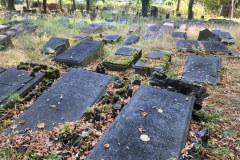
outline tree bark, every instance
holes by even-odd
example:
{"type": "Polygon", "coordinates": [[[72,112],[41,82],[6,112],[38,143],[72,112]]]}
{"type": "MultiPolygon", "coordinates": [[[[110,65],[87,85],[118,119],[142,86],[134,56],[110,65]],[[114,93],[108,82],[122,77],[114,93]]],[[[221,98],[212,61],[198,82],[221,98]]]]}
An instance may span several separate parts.
{"type": "Polygon", "coordinates": [[[194,0],[189,0],[188,11],[188,18],[189,20],[193,19],[193,13],[194,15],[193,11],[193,8],[194,0]]]}
{"type": "Polygon", "coordinates": [[[47,14],[47,0],[43,0],[43,13],[47,14]]]}
{"type": "Polygon", "coordinates": [[[72,12],[73,11],[77,10],[76,9],[76,7],[75,0],[73,0],[72,12]]]}
{"type": "Polygon", "coordinates": [[[10,10],[15,10],[14,1],[15,0],[8,0],[8,4],[7,9],[10,10]]]}
{"type": "Polygon", "coordinates": [[[29,0],[26,0],[26,6],[28,10],[29,8],[29,0]]]}
{"type": "Polygon", "coordinates": [[[90,8],[90,0],[86,0],[86,6],[87,14],[89,14],[90,8]]]}
{"type": "Polygon", "coordinates": [[[177,4],[176,13],[178,13],[180,9],[180,4],[181,0],[178,0],[177,4]]]}
{"type": "Polygon", "coordinates": [[[233,19],[234,15],[234,9],[235,5],[234,0],[232,0],[231,9],[231,19],[233,19]]]}
{"type": "Polygon", "coordinates": [[[148,9],[150,1],[151,0],[142,0],[142,13],[143,17],[146,17],[148,13],[148,9]]]}
{"type": "Polygon", "coordinates": [[[63,11],[62,6],[62,0],[59,0],[60,11],[63,11]]]}

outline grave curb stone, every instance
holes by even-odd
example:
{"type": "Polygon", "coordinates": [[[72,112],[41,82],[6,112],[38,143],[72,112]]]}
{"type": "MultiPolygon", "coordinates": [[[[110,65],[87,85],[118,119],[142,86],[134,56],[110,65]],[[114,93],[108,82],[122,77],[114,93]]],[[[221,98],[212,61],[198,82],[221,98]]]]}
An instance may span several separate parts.
{"type": "Polygon", "coordinates": [[[53,37],[51,37],[43,47],[44,48],[40,51],[44,54],[55,54],[57,55],[62,53],[66,51],[70,46],[69,39],[65,38],[53,37]]]}

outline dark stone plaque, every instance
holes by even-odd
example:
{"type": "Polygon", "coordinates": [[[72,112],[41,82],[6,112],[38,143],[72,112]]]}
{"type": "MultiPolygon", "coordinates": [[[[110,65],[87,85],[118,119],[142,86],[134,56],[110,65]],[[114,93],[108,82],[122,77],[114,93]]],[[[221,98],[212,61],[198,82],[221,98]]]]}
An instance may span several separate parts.
{"type": "Polygon", "coordinates": [[[206,82],[211,84],[215,84],[220,81],[221,62],[221,60],[219,57],[205,56],[197,56],[189,55],[187,58],[187,60],[184,67],[184,71],[182,79],[189,82],[198,83],[204,83],[206,82]]]}
{"type": "Polygon", "coordinates": [[[34,104],[17,119],[17,121],[24,120],[25,122],[23,125],[19,126],[17,130],[22,131],[26,128],[30,128],[33,130],[37,130],[36,125],[40,122],[45,124],[45,130],[52,130],[53,127],[68,121],[76,121],[80,119],[84,113],[87,107],[90,107],[94,104],[101,98],[105,91],[107,86],[113,77],[81,69],[73,68],[67,73],[52,87],[46,92],[40,96],[34,104]]]}
{"type": "Polygon", "coordinates": [[[171,36],[176,39],[185,39],[186,41],[187,37],[187,33],[185,32],[173,32],[171,36]]]}
{"type": "Polygon", "coordinates": [[[202,51],[205,51],[207,53],[219,53],[226,54],[230,54],[232,53],[230,49],[227,48],[224,44],[220,42],[206,41],[202,41],[201,43],[202,47],[202,51]]]}
{"type": "Polygon", "coordinates": [[[120,40],[121,36],[119,35],[107,35],[103,37],[103,42],[108,43],[115,43],[120,40]]]}
{"type": "Polygon", "coordinates": [[[55,54],[57,55],[62,53],[68,49],[70,45],[69,43],[69,39],[64,38],[52,37],[44,46],[42,50],[42,53],[47,54],[55,54]]]}
{"type": "Polygon", "coordinates": [[[199,52],[201,51],[200,46],[198,41],[192,40],[178,40],[176,43],[176,48],[178,52],[184,51],[189,52],[199,52]]]}
{"type": "Polygon", "coordinates": [[[221,38],[217,35],[213,33],[207,29],[204,30],[199,32],[199,35],[197,40],[200,41],[221,41],[221,38]]]}
{"type": "Polygon", "coordinates": [[[130,35],[124,42],[123,44],[126,45],[131,45],[139,41],[140,37],[135,35],[130,35]]]}
{"type": "Polygon", "coordinates": [[[54,61],[66,64],[66,65],[73,66],[73,65],[82,66],[88,65],[90,63],[94,61],[98,58],[102,56],[103,52],[103,43],[98,41],[90,41],[86,40],[86,41],[81,42],[69,49],[63,53],[55,57],[53,60],[54,61]]]}
{"type": "Polygon", "coordinates": [[[105,133],[87,158],[87,160],[103,159],[106,160],[128,160],[149,159],[160,160],[179,159],[181,155],[181,151],[185,145],[192,113],[194,102],[194,98],[190,96],[190,97],[177,93],[148,86],[144,85],[143,84],[120,113],[108,130],[105,133]],[[151,139],[148,141],[141,141],[140,136],[144,134],[148,136],[151,139]],[[145,112],[148,114],[145,117],[140,113],[145,112]],[[105,148],[103,144],[109,144],[109,148],[105,148]],[[140,129],[144,130],[141,134],[140,129]]]}
{"type": "Polygon", "coordinates": [[[125,46],[121,46],[116,50],[115,54],[118,55],[131,56],[134,52],[136,49],[137,48],[125,46]]]}
{"type": "Polygon", "coordinates": [[[4,68],[0,67],[0,73],[4,72],[6,70],[4,68]]]}

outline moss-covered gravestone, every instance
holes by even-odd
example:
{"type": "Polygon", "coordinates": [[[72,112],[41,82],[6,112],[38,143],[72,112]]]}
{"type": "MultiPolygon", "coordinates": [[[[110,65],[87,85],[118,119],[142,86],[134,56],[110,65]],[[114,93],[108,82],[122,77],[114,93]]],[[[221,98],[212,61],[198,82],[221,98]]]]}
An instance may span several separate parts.
{"type": "Polygon", "coordinates": [[[44,46],[42,50],[42,53],[47,54],[55,54],[57,55],[62,53],[68,49],[70,45],[69,43],[69,39],[66,38],[52,37],[44,46]]]}
{"type": "Polygon", "coordinates": [[[138,61],[142,54],[142,49],[134,47],[126,46],[120,46],[114,53],[106,58],[103,63],[104,67],[105,67],[110,70],[119,71],[123,71],[128,69],[129,68],[138,61]]]}
{"type": "Polygon", "coordinates": [[[88,33],[93,33],[102,29],[102,26],[97,24],[91,24],[81,30],[81,32],[88,33]]]}
{"type": "Polygon", "coordinates": [[[169,64],[171,60],[171,52],[167,51],[159,50],[161,51],[151,51],[146,57],[142,57],[133,67],[134,68],[136,73],[143,75],[147,75],[149,76],[154,71],[159,71],[163,72],[167,69],[169,64]]]}

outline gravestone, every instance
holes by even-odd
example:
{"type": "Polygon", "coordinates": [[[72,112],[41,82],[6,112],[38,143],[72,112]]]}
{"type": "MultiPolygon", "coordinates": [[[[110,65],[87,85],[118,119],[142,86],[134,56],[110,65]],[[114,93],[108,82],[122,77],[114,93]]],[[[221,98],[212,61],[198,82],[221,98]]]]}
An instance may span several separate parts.
{"type": "Polygon", "coordinates": [[[74,46],[70,48],[66,51],[61,54],[56,56],[53,60],[54,61],[66,64],[67,65],[72,66],[76,65],[77,66],[85,66],[94,61],[98,58],[102,56],[104,54],[103,49],[103,43],[98,41],[93,41],[85,40],[87,41],[83,41],[74,46]]]}
{"type": "Polygon", "coordinates": [[[115,43],[120,40],[121,36],[119,35],[107,35],[103,37],[103,42],[108,43],[115,43]]]}
{"type": "Polygon", "coordinates": [[[189,52],[199,52],[201,51],[200,46],[198,41],[192,40],[178,40],[176,43],[176,50],[179,52],[184,52],[182,51],[189,52]]]}
{"type": "Polygon", "coordinates": [[[144,33],[143,37],[145,40],[150,39],[155,39],[160,37],[160,33],[159,32],[155,32],[148,30],[144,33]]]}
{"type": "Polygon", "coordinates": [[[235,44],[235,41],[230,32],[223,32],[220,30],[213,30],[211,31],[222,39],[221,42],[225,44],[235,44]]]}
{"type": "Polygon", "coordinates": [[[199,56],[189,55],[187,58],[187,60],[184,67],[184,71],[182,79],[189,82],[196,83],[204,83],[217,84],[220,80],[221,62],[221,60],[219,57],[205,56],[199,56]]]}
{"type": "Polygon", "coordinates": [[[0,35],[0,50],[3,50],[9,46],[12,46],[13,45],[11,39],[10,40],[9,36],[5,35],[0,35]]]}
{"type": "Polygon", "coordinates": [[[140,37],[136,35],[131,35],[122,43],[125,45],[131,45],[139,41],[140,37]]]}
{"type": "Polygon", "coordinates": [[[124,71],[131,67],[134,64],[141,58],[142,54],[142,49],[134,47],[126,46],[120,46],[114,53],[113,55],[107,57],[102,64],[103,64],[104,67],[110,70],[119,71],[124,71]]]}
{"type": "Polygon", "coordinates": [[[152,51],[145,57],[143,57],[132,67],[136,70],[134,71],[138,74],[151,76],[152,72],[157,71],[163,72],[167,69],[169,64],[171,61],[171,52],[167,51],[160,50],[158,51],[152,51]]]}
{"type": "Polygon", "coordinates": [[[221,41],[221,38],[217,35],[213,33],[207,29],[200,31],[199,34],[198,39],[196,40],[201,41],[221,41]]]}
{"type": "Polygon", "coordinates": [[[141,29],[142,28],[138,25],[131,25],[130,27],[129,25],[128,32],[130,34],[135,33],[140,31],[141,29]]]}
{"type": "Polygon", "coordinates": [[[18,126],[18,131],[23,131],[27,128],[34,130],[38,129],[36,125],[41,122],[41,123],[45,123],[45,130],[52,130],[54,126],[58,126],[59,124],[63,124],[64,122],[75,121],[79,120],[83,115],[88,106],[90,107],[101,99],[102,96],[105,92],[107,86],[113,78],[107,75],[97,73],[81,69],[73,68],[67,73],[53,86],[46,92],[41,95],[34,104],[17,119],[17,122],[24,120],[26,122],[23,124],[18,126]]]}
{"type": "Polygon", "coordinates": [[[69,43],[69,39],[56,37],[52,37],[44,46],[42,50],[42,53],[47,54],[55,54],[57,55],[62,53],[68,49],[70,45],[69,43]]]}
{"type": "Polygon", "coordinates": [[[85,34],[78,34],[80,35],[73,36],[73,39],[76,41],[81,41],[88,40],[92,40],[92,37],[89,36],[85,34]]]}
{"type": "Polygon", "coordinates": [[[5,69],[1,67],[0,68],[0,74],[5,71],[5,69]]]}
{"type": "Polygon", "coordinates": [[[3,105],[6,101],[8,97],[15,93],[20,94],[18,95],[23,96],[29,91],[38,83],[41,81],[44,76],[44,74],[42,73],[37,73],[35,77],[31,76],[29,72],[25,71],[22,71],[15,68],[10,68],[0,74],[0,105],[3,105]]]}
{"type": "Polygon", "coordinates": [[[24,24],[20,24],[16,26],[14,26],[9,29],[5,32],[2,34],[7,35],[9,35],[7,36],[13,37],[17,36],[21,34],[25,34],[27,33],[34,32],[36,29],[38,27],[30,24],[26,24],[22,23],[24,24]]]}
{"type": "Polygon", "coordinates": [[[152,6],[151,9],[151,16],[155,18],[159,17],[158,16],[158,8],[156,6],[152,6]]]}
{"type": "Polygon", "coordinates": [[[93,33],[102,29],[102,26],[97,24],[91,24],[81,30],[81,32],[88,33],[93,33]]]}
{"type": "Polygon", "coordinates": [[[116,22],[102,22],[98,23],[95,23],[95,24],[100,26],[103,27],[112,28],[116,26],[116,22]]]}
{"type": "Polygon", "coordinates": [[[118,22],[121,24],[125,24],[127,22],[127,18],[126,17],[123,17],[119,18],[118,22]]]}
{"type": "Polygon", "coordinates": [[[0,33],[5,31],[11,27],[10,25],[0,25],[0,33]]]}
{"type": "Polygon", "coordinates": [[[160,30],[160,34],[170,34],[171,35],[174,31],[174,26],[172,25],[173,26],[169,25],[166,25],[166,23],[163,23],[165,24],[161,26],[159,32],[160,30]]]}
{"type": "Polygon", "coordinates": [[[185,39],[186,41],[187,37],[187,33],[185,32],[173,32],[171,36],[175,39],[185,39]]]}
{"type": "Polygon", "coordinates": [[[106,160],[124,160],[130,159],[134,160],[143,159],[157,159],[162,160],[179,159],[181,156],[181,151],[184,147],[186,141],[194,103],[194,98],[190,96],[190,97],[181,94],[144,85],[142,85],[123,109],[110,127],[104,134],[87,158],[87,160],[103,159],[106,160]],[[109,148],[104,147],[105,144],[109,144],[109,148]]]}
{"type": "Polygon", "coordinates": [[[230,49],[227,48],[224,44],[220,42],[202,41],[201,43],[202,47],[202,51],[205,51],[207,53],[217,53],[230,54],[232,53],[230,49]]]}

